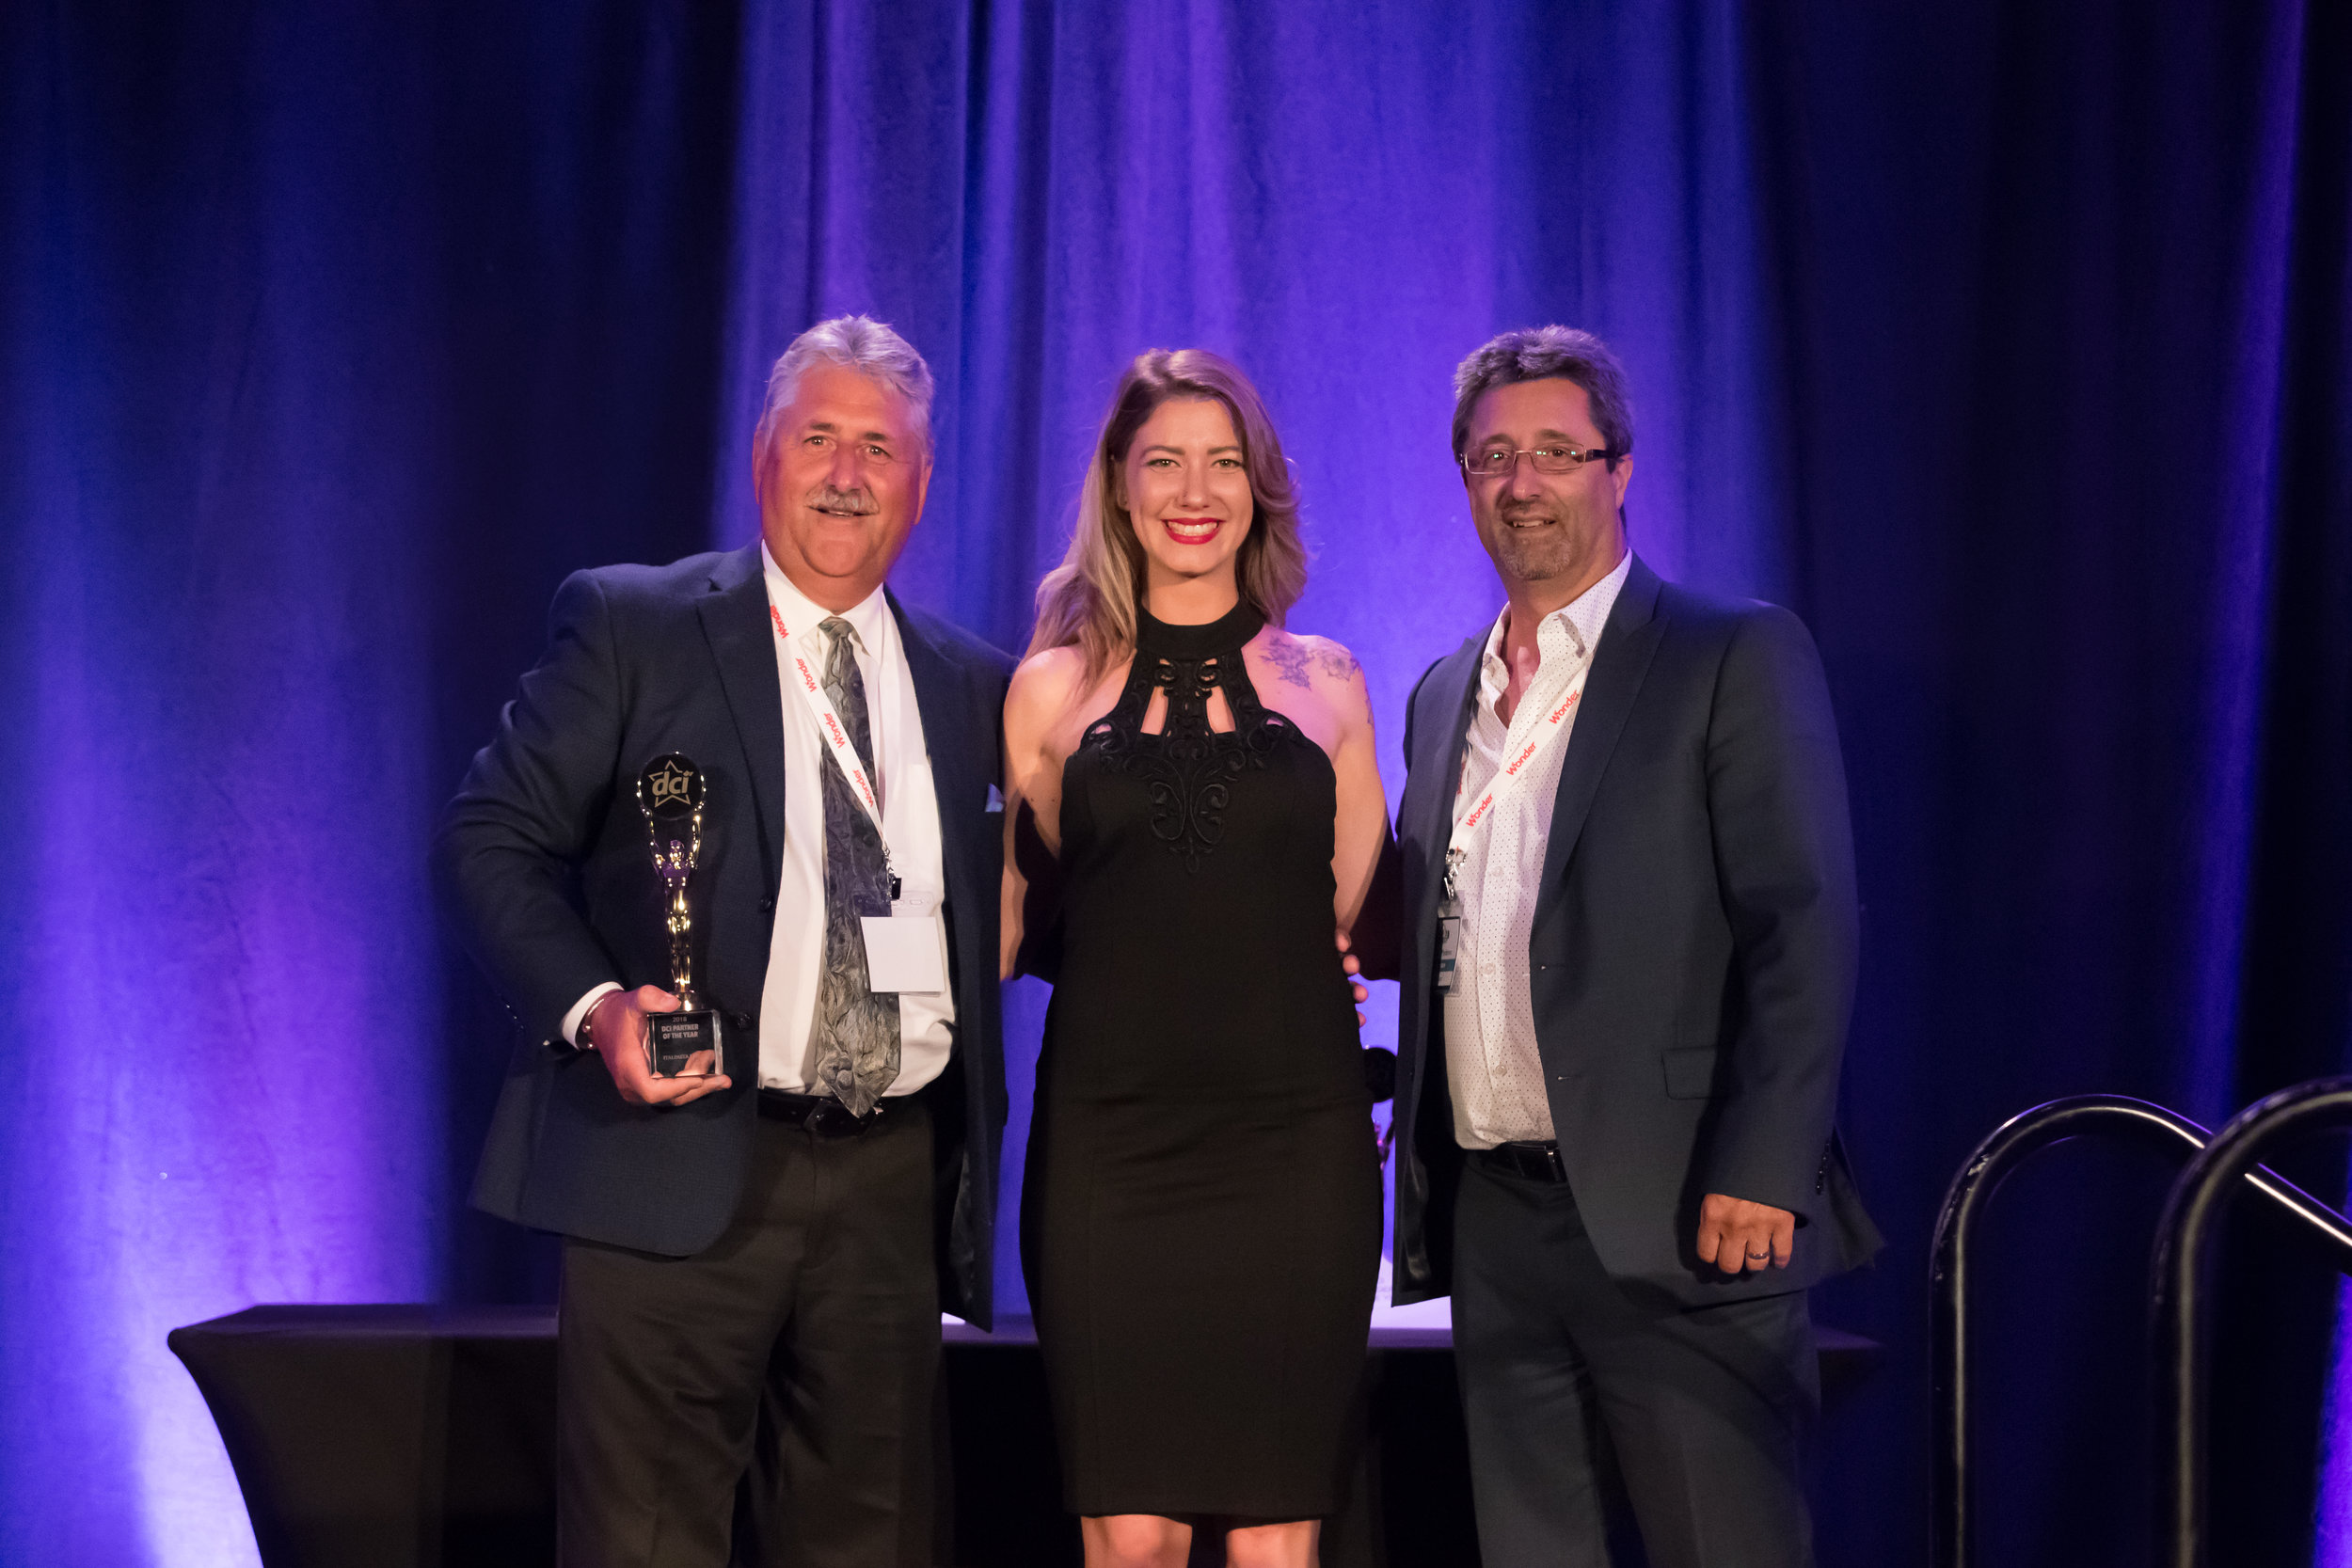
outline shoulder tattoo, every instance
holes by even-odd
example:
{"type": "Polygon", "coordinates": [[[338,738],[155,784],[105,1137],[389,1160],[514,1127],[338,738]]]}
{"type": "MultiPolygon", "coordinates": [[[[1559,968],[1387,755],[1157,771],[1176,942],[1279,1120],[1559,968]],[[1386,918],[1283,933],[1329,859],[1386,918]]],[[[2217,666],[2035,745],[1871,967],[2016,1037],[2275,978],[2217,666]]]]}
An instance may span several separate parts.
{"type": "Polygon", "coordinates": [[[1311,640],[1286,635],[1268,641],[1263,657],[1286,684],[1311,690],[1313,673],[1319,671],[1325,677],[1343,682],[1352,679],[1360,668],[1358,660],[1344,648],[1319,639],[1311,640]]]}
{"type": "Polygon", "coordinates": [[[1311,664],[1314,657],[1302,640],[1284,635],[1268,640],[1263,655],[1284,682],[1305,689],[1311,689],[1311,664]]]}
{"type": "Polygon", "coordinates": [[[1316,652],[1316,661],[1325,674],[1332,679],[1345,681],[1352,679],[1359,671],[1359,663],[1350,652],[1341,645],[1327,642],[1316,652]]]}

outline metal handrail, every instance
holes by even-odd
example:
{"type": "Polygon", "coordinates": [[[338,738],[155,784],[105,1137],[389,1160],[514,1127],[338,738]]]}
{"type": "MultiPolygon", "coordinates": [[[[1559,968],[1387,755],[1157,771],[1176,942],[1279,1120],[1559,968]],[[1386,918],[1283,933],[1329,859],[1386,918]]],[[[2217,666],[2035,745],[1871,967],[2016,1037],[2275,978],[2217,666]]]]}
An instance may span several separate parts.
{"type": "Polygon", "coordinates": [[[2150,1330],[2158,1434],[2157,1537],[2174,1568],[2200,1568],[2205,1552],[2205,1420],[2207,1395],[2205,1274],[2207,1258],[2235,1179],[2250,1170],[2264,1146],[2290,1133],[2352,1124],[2352,1077],[2311,1081],[2272,1094],[2235,1116],[2188,1165],[2169,1195],[2153,1251],[2150,1330]]]}
{"type": "MultiPolygon", "coordinates": [[[[1937,1221],[1931,1261],[1932,1398],[1935,1426],[1931,1544],[1932,1568],[1971,1568],[1974,1560],[1973,1493],[1967,1395],[1969,1371],[1968,1247],[1976,1227],[1998,1187],[2019,1164],[2051,1145],[2092,1133],[2122,1136],[2179,1158],[2205,1149],[2214,1137],[2204,1127],[2152,1102],[2122,1096],[2085,1095],[2052,1101],[2014,1116],[1981,1142],[1953,1179],[1937,1221]]],[[[2315,1232],[2344,1272],[2352,1273],[2352,1224],[2291,1182],[2264,1168],[2241,1169],[2248,1184],[2315,1232]]]]}

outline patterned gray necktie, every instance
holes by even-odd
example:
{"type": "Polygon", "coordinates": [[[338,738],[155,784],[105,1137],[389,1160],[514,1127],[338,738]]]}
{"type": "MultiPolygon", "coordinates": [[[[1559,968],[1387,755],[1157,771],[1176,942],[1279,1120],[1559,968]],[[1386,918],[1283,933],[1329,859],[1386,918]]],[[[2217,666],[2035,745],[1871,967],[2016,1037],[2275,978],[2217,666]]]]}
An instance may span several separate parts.
{"type": "MultiPolygon", "coordinates": [[[[898,1076],[900,1063],[900,1022],[897,994],[870,991],[860,917],[890,914],[889,874],[881,837],[829,750],[821,768],[825,847],[823,960],[814,1025],[819,1090],[829,1090],[854,1115],[865,1116],[898,1076]]],[[[818,625],[830,641],[822,683],[870,780],[874,770],[866,694],[853,654],[851,626],[835,616],[818,625]]]]}

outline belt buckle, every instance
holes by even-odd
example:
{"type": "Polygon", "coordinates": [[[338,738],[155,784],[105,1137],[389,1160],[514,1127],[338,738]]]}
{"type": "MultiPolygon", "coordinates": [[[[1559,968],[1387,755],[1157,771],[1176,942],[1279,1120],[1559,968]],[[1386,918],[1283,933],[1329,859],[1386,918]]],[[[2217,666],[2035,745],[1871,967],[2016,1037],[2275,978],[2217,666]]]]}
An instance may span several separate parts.
{"type": "Polygon", "coordinates": [[[861,1135],[872,1122],[872,1113],[864,1118],[850,1113],[843,1102],[836,1098],[828,1096],[821,1099],[810,1112],[804,1124],[808,1129],[821,1136],[834,1138],[861,1135]]]}
{"type": "Polygon", "coordinates": [[[1549,1148],[1531,1141],[1512,1141],[1499,1146],[1495,1151],[1513,1173],[1526,1180],[1563,1185],[1566,1180],[1564,1162],[1555,1142],[1549,1148]]]}

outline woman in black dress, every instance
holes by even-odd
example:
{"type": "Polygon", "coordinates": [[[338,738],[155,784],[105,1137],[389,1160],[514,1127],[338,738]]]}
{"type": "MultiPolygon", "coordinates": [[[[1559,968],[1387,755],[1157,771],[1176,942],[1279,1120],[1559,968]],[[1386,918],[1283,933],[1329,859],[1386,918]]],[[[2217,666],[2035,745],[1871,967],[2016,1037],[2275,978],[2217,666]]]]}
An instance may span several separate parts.
{"type": "Polygon", "coordinates": [[[1279,447],[1256,393],[1236,367],[1199,350],[1142,355],[1123,376],[1088,475],[1070,556],[1040,587],[1038,633],[1008,695],[1006,973],[1025,962],[1054,981],[1029,1150],[1023,1225],[1025,1266],[1053,1401],[1068,1504],[1082,1516],[1089,1565],[1182,1565],[1196,1523],[1224,1530],[1230,1562],[1302,1568],[1314,1562],[1319,1519],[1338,1510],[1361,1414],[1357,1404],[1379,1249],[1381,1187],[1351,993],[1332,943],[1361,910],[1388,826],[1364,681],[1344,647],[1280,628],[1305,580],[1295,499],[1279,447]]]}

